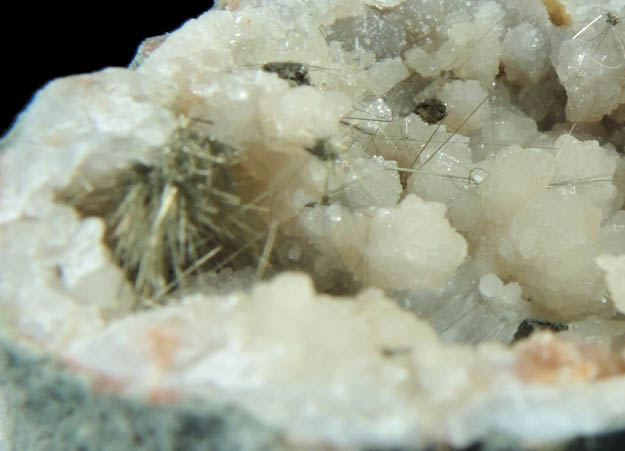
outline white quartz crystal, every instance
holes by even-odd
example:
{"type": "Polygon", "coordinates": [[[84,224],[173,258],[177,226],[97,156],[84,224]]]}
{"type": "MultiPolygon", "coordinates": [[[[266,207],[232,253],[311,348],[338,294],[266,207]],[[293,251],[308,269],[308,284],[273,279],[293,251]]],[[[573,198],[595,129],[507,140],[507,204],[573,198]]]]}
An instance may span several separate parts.
{"type": "Polygon", "coordinates": [[[625,256],[600,255],[596,259],[597,263],[606,273],[606,280],[614,303],[617,309],[621,312],[625,312],[625,286],[623,283],[625,272],[625,256]]]}
{"type": "MultiPolygon", "coordinates": [[[[623,349],[625,301],[625,163],[622,157],[625,102],[625,10],[619,2],[560,2],[485,0],[230,0],[183,25],[137,59],[136,65],[54,80],[40,91],[0,143],[0,314],[3,328],[16,339],[35,343],[96,378],[111,380],[116,393],[154,399],[164,396],[236,403],[285,434],[296,449],[303,444],[352,449],[424,446],[443,443],[461,447],[489,436],[504,435],[525,446],[542,445],[621,426],[625,408],[623,349]],[[233,255],[215,254],[223,266],[209,272],[195,271],[181,288],[141,304],[133,290],[133,271],[124,271],[103,216],[73,208],[62,193],[78,189],[91,194],[126,175],[164,166],[172,151],[226,168],[219,188],[211,191],[231,208],[254,213],[234,220],[209,199],[191,199],[211,227],[229,232],[239,227],[247,231],[233,255]],[[545,330],[509,346],[521,321],[563,321],[570,327],[559,335],[545,330]],[[300,63],[305,80],[266,70],[266,63],[300,63]],[[256,246],[253,265],[236,266],[234,256],[256,246]],[[207,142],[216,152],[198,153],[207,142]],[[139,306],[166,305],[144,311],[139,306]]],[[[151,225],[141,230],[157,230],[189,179],[175,172],[164,188],[151,225]]],[[[192,235],[182,215],[164,248],[176,249],[192,235]]],[[[146,253],[158,245],[155,233],[146,237],[146,253]]]]}
{"type": "Polygon", "coordinates": [[[368,282],[387,289],[438,288],[450,277],[466,256],[466,243],[462,237],[450,227],[444,216],[446,206],[436,203],[427,203],[413,195],[405,198],[395,209],[379,209],[371,220],[366,256],[370,268],[368,282]]]}
{"type": "Polygon", "coordinates": [[[619,9],[607,10],[586,7],[571,11],[574,15],[572,27],[558,29],[552,40],[553,49],[551,58],[560,80],[569,95],[567,103],[567,116],[573,121],[597,121],[617,107],[624,98],[622,68],[625,64],[625,53],[623,49],[624,22],[619,19],[625,10],[620,4],[619,9]],[[608,17],[609,12],[616,18],[616,23],[608,17]]]}
{"type": "Polygon", "coordinates": [[[273,94],[266,94],[259,100],[260,114],[265,139],[270,146],[275,141],[297,143],[309,146],[314,145],[314,140],[336,136],[339,132],[340,119],[351,103],[347,97],[335,92],[321,92],[312,87],[303,86],[298,89],[288,90],[273,94]]]}

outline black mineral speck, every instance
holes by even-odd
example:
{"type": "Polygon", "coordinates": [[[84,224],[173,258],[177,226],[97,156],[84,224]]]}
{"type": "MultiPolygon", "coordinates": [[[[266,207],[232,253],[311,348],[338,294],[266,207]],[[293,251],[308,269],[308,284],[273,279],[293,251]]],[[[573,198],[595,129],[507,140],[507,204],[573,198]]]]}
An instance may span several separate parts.
{"type": "Polygon", "coordinates": [[[412,352],[412,348],[410,347],[393,347],[395,348],[387,347],[383,347],[381,350],[382,355],[386,357],[393,357],[399,355],[410,354],[408,353],[412,352]]]}
{"type": "Polygon", "coordinates": [[[445,104],[439,100],[435,98],[430,98],[421,102],[415,106],[414,111],[417,115],[421,117],[426,123],[430,124],[434,124],[439,122],[446,117],[447,113],[447,108],[445,104]]]}
{"type": "Polygon", "coordinates": [[[304,147],[306,151],[320,159],[322,161],[328,161],[336,159],[337,155],[335,149],[329,141],[325,139],[317,139],[313,145],[304,147]]]}
{"type": "Polygon", "coordinates": [[[291,61],[287,61],[285,62],[270,62],[266,63],[261,67],[264,71],[277,74],[281,78],[288,81],[293,86],[307,86],[312,84],[308,73],[308,66],[304,64],[291,61]]]}
{"type": "Polygon", "coordinates": [[[534,332],[542,330],[550,330],[554,332],[559,332],[564,330],[568,330],[568,325],[561,322],[553,322],[542,320],[524,319],[520,324],[512,340],[512,344],[519,340],[529,337],[534,332]]]}

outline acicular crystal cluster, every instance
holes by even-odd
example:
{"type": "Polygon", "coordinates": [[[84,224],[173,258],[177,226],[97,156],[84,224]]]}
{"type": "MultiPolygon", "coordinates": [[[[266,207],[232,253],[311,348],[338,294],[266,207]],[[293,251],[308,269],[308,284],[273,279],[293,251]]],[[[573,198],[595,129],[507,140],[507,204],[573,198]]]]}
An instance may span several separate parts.
{"type": "Polygon", "coordinates": [[[11,335],[26,337],[80,368],[115,380],[117,393],[155,396],[164,393],[237,403],[286,435],[292,444],[319,443],[348,447],[423,445],[442,442],[461,447],[496,433],[527,444],[542,444],[612,428],[625,413],[622,391],[625,297],[625,164],[621,154],[625,143],[625,9],[616,2],[456,0],[230,0],[142,49],[131,69],[116,68],[54,81],[40,91],[3,141],[0,163],[0,307],[11,335]],[[168,305],[146,311],[136,306],[168,305]]]}

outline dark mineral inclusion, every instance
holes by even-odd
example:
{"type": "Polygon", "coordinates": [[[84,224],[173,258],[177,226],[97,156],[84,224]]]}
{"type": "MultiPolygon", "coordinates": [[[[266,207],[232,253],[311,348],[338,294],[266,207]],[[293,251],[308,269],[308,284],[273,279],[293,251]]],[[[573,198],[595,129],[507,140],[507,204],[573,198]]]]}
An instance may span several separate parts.
{"type": "Polygon", "coordinates": [[[281,78],[288,81],[293,86],[311,85],[311,81],[309,77],[307,65],[291,61],[284,62],[269,62],[264,64],[262,68],[265,72],[276,73],[281,78]]]}
{"type": "Polygon", "coordinates": [[[430,124],[434,124],[439,122],[447,116],[447,108],[445,104],[439,100],[435,98],[430,98],[423,101],[416,105],[414,110],[415,114],[419,115],[426,123],[430,124]]]}
{"type": "Polygon", "coordinates": [[[568,325],[560,322],[553,322],[542,320],[528,319],[524,319],[520,324],[512,339],[512,343],[527,337],[537,331],[544,330],[550,330],[556,333],[561,331],[568,330],[568,325]]]}

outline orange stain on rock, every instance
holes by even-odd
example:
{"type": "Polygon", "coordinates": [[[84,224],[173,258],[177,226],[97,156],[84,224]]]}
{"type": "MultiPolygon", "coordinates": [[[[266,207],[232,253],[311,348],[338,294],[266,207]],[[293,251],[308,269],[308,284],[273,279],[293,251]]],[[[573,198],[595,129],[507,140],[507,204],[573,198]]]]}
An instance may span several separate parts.
{"type": "Polygon", "coordinates": [[[145,337],[149,347],[149,351],[151,356],[155,361],[158,367],[162,370],[166,370],[170,368],[172,364],[174,356],[180,345],[180,340],[178,334],[174,332],[165,330],[161,327],[153,327],[147,331],[145,337]]]}
{"type": "Polygon", "coordinates": [[[528,382],[550,384],[583,383],[625,373],[625,362],[621,356],[597,345],[580,344],[557,338],[552,332],[542,332],[532,335],[529,339],[519,342],[514,349],[518,357],[516,371],[520,378],[528,382]]]}

